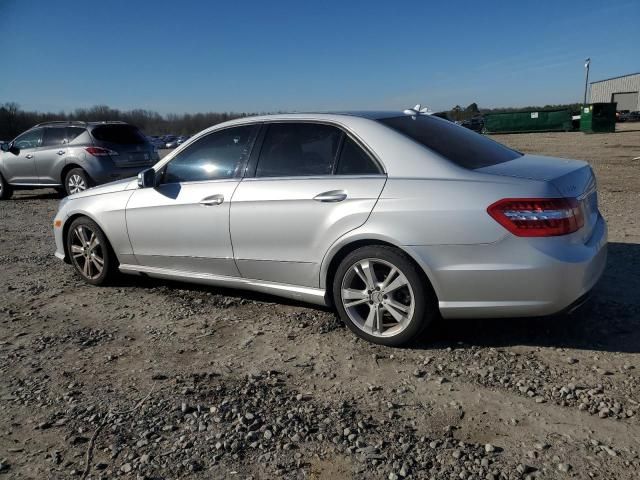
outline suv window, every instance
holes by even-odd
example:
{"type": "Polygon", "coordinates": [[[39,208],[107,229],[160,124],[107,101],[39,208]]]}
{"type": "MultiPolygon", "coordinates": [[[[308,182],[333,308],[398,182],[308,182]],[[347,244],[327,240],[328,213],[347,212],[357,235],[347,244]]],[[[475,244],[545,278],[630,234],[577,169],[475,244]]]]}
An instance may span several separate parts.
{"type": "Polygon", "coordinates": [[[81,127],[67,127],[67,143],[71,142],[76,138],[85,132],[85,129],[81,127]]]}
{"type": "Polygon", "coordinates": [[[248,125],[235,127],[212,133],[198,140],[174,157],[167,165],[164,176],[164,183],[171,183],[212,180],[230,178],[234,177],[241,164],[247,157],[258,129],[258,125],[248,125]]]}
{"type": "Polygon", "coordinates": [[[366,152],[361,148],[350,137],[345,138],[336,170],[336,175],[368,175],[381,173],[379,169],[366,152]]]}
{"type": "Polygon", "coordinates": [[[58,146],[66,143],[66,127],[50,127],[44,129],[44,133],[43,138],[42,145],[46,147],[53,146],[58,146]]]}
{"type": "Polygon", "coordinates": [[[13,143],[15,147],[21,150],[26,149],[36,148],[40,146],[42,138],[42,128],[32,130],[28,131],[21,135],[16,138],[13,143]]]}
{"type": "Polygon", "coordinates": [[[142,144],[146,143],[147,141],[143,134],[135,126],[124,124],[108,124],[94,127],[91,133],[96,140],[112,143],[129,145],[142,144]]]}
{"type": "Polygon", "coordinates": [[[379,119],[379,122],[403,134],[461,167],[469,169],[476,169],[509,161],[521,156],[522,154],[488,138],[444,120],[425,115],[407,116],[379,119]]]}
{"type": "Polygon", "coordinates": [[[306,123],[277,123],[269,124],[257,165],[256,177],[303,176],[331,175],[342,133],[338,128],[329,125],[306,123]]]}

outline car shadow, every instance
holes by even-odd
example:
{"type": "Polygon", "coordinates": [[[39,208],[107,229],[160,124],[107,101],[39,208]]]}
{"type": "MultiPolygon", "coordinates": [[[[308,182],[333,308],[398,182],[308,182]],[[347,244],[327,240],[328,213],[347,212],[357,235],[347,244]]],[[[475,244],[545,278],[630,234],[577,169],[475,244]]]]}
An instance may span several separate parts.
{"type": "Polygon", "coordinates": [[[58,200],[62,199],[64,196],[56,190],[49,188],[44,189],[38,189],[22,190],[14,191],[11,200],[17,201],[24,200],[45,200],[49,199],[58,200]]]}
{"type": "MultiPolygon", "coordinates": [[[[608,258],[607,267],[590,300],[573,314],[531,318],[467,319],[440,319],[429,328],[427,335],[407,347],[416,349],[446,348],[450,346],[467,347],[499,347],[522,346],[561,347],[577,349],[633,353],[640,353],[640,244],[614,242],[608,244],[608,258]]],[[[208,293],[230,297],[240,301],[254,301],[314,309],[326,312],[333,312],[330,308],[319,307],[296,301],[261,293],[235,289],[214,287],[138,276],[122,275],[115,286],[150,289],[162,287],[185,291],[208,293]]]]}
{"type": "Polygon", "coordinates": [[[487,347],[530,346],[555,347],[614,352],[640,353],[640,245],[628,243],[609,243],[607,267],[590,300],[572,314],[532,318],[473,319],[438,320],[429,331],[428,337],[417,341],[412,347],[425,349],[440,348],[453,345],[487,347]]]}

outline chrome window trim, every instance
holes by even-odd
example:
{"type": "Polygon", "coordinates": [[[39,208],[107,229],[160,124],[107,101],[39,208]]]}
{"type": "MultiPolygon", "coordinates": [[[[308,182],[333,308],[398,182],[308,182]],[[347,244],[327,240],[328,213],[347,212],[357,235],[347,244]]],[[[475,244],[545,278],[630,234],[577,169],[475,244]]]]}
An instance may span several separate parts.
{"type": "Polygon", "coordinates": [[[242,178],[242,182],[269,181],[296,180],[310,180],[343,179],[348,180],[377,178],[384,179],[388,178],[386,174],[355,175],[336,175],[329,174],[325,175],[305,176],[292,176],[270,177],[246,177],[242,178]]]}

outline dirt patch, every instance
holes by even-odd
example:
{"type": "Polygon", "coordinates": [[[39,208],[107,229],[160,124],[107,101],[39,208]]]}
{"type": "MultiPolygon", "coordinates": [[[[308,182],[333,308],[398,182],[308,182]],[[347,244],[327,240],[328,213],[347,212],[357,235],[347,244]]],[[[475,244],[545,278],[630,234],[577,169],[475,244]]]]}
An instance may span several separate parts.
{"type": "Polygon", "coordinates": [[[583,159],[591,163],[598,177],[601,209],[609,224],[609,264],[592,303],[568,318],[439,321],[412,349],[389,349],[359,341],[328,311],[256,294],[130,277],[114,288],[88,287],[54,257],[50,224],[58,205],[51,191],[18,192],[12,200],[0,203],[0,376],[0,473],[9,478],[83,478],[89,446],[94,445],[88,471],[90,478],[434,478],[635,478],[640,462],[640,179],[640,131],[626,131],[607,135],[572,133],[497,135],[492,137],[521,151],[583,159]]]}

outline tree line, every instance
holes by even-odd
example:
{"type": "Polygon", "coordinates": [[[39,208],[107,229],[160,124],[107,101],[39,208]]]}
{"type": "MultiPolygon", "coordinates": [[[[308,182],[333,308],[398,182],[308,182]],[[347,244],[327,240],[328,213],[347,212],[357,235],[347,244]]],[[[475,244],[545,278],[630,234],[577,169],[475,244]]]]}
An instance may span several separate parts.
{"type": "MultiPolygon", "coordinates": [[[[191,135],[211,126],[232,119],[250,115],[249,113],[233,112],[221,112],[173,114],[162,115],[157,112],[143,109],[121,110],[104,105],[76,109],[71,112],[48,112],[26,111],[21,109],[17,103],[9,102],[0,106],[0,139],[6,141],[12,139],[29,128],[39,123],[58,120],[75,121],[111,121],[115,120],[124,121],[138,127],[147,135],[162,135],[166,134],[191,135]]],[[[478,107],[477,103],[473,103],[464,108],[458,105],[448,111],[438,112],[438,116],[444,116],[452,120],[464,120],[479,115],[493,113],[510,112],[524,110],[548,110],[566,108],[574,112],[579,112],[580,104],[547,105],[543,107],[538,106],[498,108],[491,109],[478,107]]]]}
{"type": "Polygon", "coordinates": [[[211,126],[229,120],[249,115],[248,113],[232,112],[221,112],[173,114],[162,115],[154,111],[139,109],[125,111],[102,105],[98,105],[87,109],[83,108],[76,109],[71,112],[39,112],[22,110],[17,103],[6,103],[0,106],[0,140],[10,140],[26,130],[39,123],[50,121],[123,121],[139,127],[145,134],[154,135],[174,134],[179,135],[191,135],[211,126]]]}

